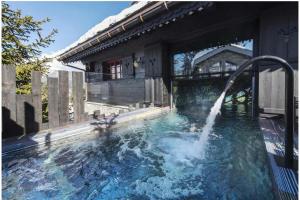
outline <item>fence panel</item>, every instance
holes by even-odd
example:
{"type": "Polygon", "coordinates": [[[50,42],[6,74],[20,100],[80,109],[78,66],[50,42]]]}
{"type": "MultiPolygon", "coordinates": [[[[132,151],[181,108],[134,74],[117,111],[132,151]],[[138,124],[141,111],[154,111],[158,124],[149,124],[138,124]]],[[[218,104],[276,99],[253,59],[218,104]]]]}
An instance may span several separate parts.
{"type": "Polygon", "coordinates": [[[35,116],[35,109],[33,105],[33,95],[17,95],[17,99],[16,97],[17,103],[16,109],[17,119],[17,124],[21,127],[23,127],[23,131],[22,134],[26,134],[38,132],[39,128],[39,122],[36,121],[35,116]]]}
{"type": "MultiPolygon", "coordinates": [[[[48,77],[47,81],[48,87],[48,123],[43,123],[42,118],[43,111],[42,102],[42,88],[41,73],[34,71],[31,78],[32,89],[31,94],[16,94],[16,75],[15,66],[5,65],[2,68],[2,119],[3,129],[2,134],[3,138],[18,136],[31,133],[36,133],[43,129],[54,128],[70,124],[69,109],[69,77],[67,71],[59,71],[58,78],[54,78],[48,77]]],[[[80,122],[88,119],[87,115],[84,111],[84,98],[83,77],[83,73],[79,72],[73,72],[72,77],[75,122],[80,122]]]]}
{"type": "Polygon", "coordinates": [[[69,85],[68,72],[66,71],[59,71],[59,81],[58,85],[59,89],[59,125],[62,126],[67,125],[69,121],[69,85]]]}
{"type": "Polygon", "coordinates": [[[38,129],[37,131],[41,130],[42,124],[42,97],[41,92],[42,94],[41,87],[41,73],[36,71],[32,72],[32,99],[32,104],[34,108],[35,118],[35,120],[38,124],[38,129]]]}
{"type": "Polygon", "coordinates": [[[48,77],[48,120],[49,128],[54,128],[59,126],[59,102],[58,85],[58,80],[59,79],[55,78],[48,77]]]}
{"type": "Polygon", "coordinates": [[[16,84],[15,67],[10,65],[3,65],[2,68],[2,130],[3,128],[2,133],[4,138],[11,136],[14,136],[15,133],[11,130],[14,130],[15,127],[17,127],[16,120],[16,84]]]}
{"type": "Polygon", "coordinates": [[[83,81],[83,74],[80,72],[72,72],[72,92],[73,100],[74,116],[74,120],[75,122],[79,122],[83,120],[84,118],[83,113],[84,115],[84,100],[83,81]]]}

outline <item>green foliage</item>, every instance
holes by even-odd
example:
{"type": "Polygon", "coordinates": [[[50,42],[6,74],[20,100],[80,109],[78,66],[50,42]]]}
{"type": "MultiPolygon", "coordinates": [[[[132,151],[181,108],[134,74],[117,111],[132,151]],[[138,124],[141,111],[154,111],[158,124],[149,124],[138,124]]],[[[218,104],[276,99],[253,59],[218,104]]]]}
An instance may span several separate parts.
{"type": "Polygon", "coordinates": [[[192,66],[191,64],[193,59],[197,52],[193,51],[188,52],[184,53],[184,55],[181,59],[182,64],[183,63],[181,67],[184,75],[191,75],[193,68],[192,70],[192,66]]]}
{"type": "Polygon", "coordinates": [[[42,90],[42,112],[43,110],[42,115],[42,117],[44,122],[48,122],[48,89],[47,85],[43,85],[42,90]]]}
{"type": "Polygon", "coordinates": [[[40,48],[44,48],[49,46],[53,41],[54,43],[53,37],[57,32],[56,28],[52,30],[49,35],[43,37],[41,33],[42,29],[42,25],[50,21],[50,19],[48,18],[41,20],[34,20],[32,16],[23,16],[20,10],[15,11],[10,9],[8,4],[2,1],[2,64],[12,64],[17,65],[26,63],[30,62],[35,59],[42,54],[40,48]],[[35,35],[35,39],[33,41],[29,41],[34,37],[35,35]]]}
{"type": "Polygon", "coordinates": [[[17,84],[16,82],[17,88],[17,93],[20,94],[30,94],[31,90],[31,82],[30,84],[31,78],[31,72],[34,71],[40,71],[42,75],[46,75],[48,71],[49,67],[46,64],[47,61],[48,63],[48,59],[38,60],[40,59],[38,59],[34,62],[29,62],[25,64],[21,64],[16,66],[16,78],[17,84]]]}
{"type": "MultiPolygon", "coordinates": [[[[32,71],[40,71],[43,76],[47,74],[49,68],[46,63],[51,60],[47,58],[40,58],[42,51],[39,49],[47,47],[54,41],[53,37],[58,32],[55,28],[47,35],[43,37],[41,33],[43,29],[41,28],[45,23],[50,22],[49,18],[41,20],[36,20],[31,16],[23,16],[20,10],[12,10],[6,2],[2,2],[2,64],[11,64],[16,66],[16,76],[17,94],[31,94],[31,75],[32,71]]],[[[48,110],[48,106],[47,87],[43,86],[42,90],[43,118],[47,120],[48,110]]]]}

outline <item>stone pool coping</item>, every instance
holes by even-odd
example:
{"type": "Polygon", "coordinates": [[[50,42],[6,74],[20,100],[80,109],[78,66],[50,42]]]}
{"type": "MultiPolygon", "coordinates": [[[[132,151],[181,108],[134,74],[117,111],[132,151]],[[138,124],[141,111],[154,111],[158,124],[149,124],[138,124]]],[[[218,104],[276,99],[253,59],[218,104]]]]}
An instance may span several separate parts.
{"type": "MultiPolygon", "coordinates": [[[[99,128],[99,121],[95,120],[90,120],[85,122],[69,125],[63,127],[52,129],[45,130],[37,133],[25,135],[25,136],[11,138],[2,140],[2,155],[6,155],[12,152],[14,152],[39,146],[46,146],[51,143],[57,142],[67,138],[74,137],[82,136],[84,134],[88,134],[95,130],[95,129],[99,128]]],[[[118,126],[134,120],[140,120],[150,118],[170,111],[170,107],[149,107],[147,108],[143,108],[129,112],[120,114],[112,121],[113,125],[109,127],[101,126],[100,128],[102,129],[118,127],[118,126]]]]}

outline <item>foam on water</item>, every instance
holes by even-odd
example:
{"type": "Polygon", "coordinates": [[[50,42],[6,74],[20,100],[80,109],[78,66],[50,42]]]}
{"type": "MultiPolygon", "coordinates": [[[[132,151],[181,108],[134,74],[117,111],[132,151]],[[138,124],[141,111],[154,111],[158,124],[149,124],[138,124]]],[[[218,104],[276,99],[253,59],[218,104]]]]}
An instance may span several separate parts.
{"type": "MultiPolygon", "coordinates": [[[[192,179],[202,174],[202,167],[198,160],[204,159],[205,153],[205,148],[208,142],[209,134],[212,132],[216,117],[220,112],[225,93],[222,93],[213,106],[206,120],[205,126],[202,128],[201,132],[196,133],[196,138],[195,133],[197,130],[195,122],[190,125],[189,132],[181,132],[177,134],[173,134],[164,136],[160,135],[161,138],[158,140],[155,147],[160,150],[158,154],[163,155],[164,160],[162,167],[164,173],[164,177],[155,176],[150,178],[143,182],[140,180],[136,180],[136,193],[145,194],[152,199],[160,198],[165,199],[175,198],[179,196],[202,194],[203,190],[201,188],[201,181],[198,180],[197,187],[187,187],[184,189],[178,188],[174,190],[174,186],[179,185],[188,178],[192,179]],[[189,174],[186,172],[192,170],[189,174]]],[[[177,115],[170,115],[167,122],[178,122],[180,127],[180,122],[184,125],[184,120],[177,115]]],[[[155,148],[150,151],[155,152],[155,148]]]]}
{"type": "MultiPolygon", "coordinates": [[[[261,142],[253,132],[253,128],[245,129],[249,122],[243,122],[234,126],[230,126],[235,122],[223,120],[214,126],[216,118],[220,110],[225,95],[223,92],[211,108],[210,113],[200,114],[196,117],[182,113],[176,110],[155,119],[134,122],[91,140],[83,140],[63,146],[51,147],[48,152],[43,152],[24,158],[21,155],[19,161],[14,154],[12,160],[4,162],[4,169],[2,174],[4,199],[9,199],[16,195],[19,199],[63,199],[186,199],[254,199],[245,195],[254,194],[264,198],[269,190],[261,186],[269,181],[265,166],[265,158],[261,154],[261,142]],[[228,194],[233,194],[232,198],[226,197],[226,190],[228,194]],[[258,140],[254,145],[245,143],[258,140]],[[237,198],[233,195],[239,195],[247,198],[237,198]],[[240,134],[239,126],[244,131],[240,134]],[[226,126],[220,129],[223,122],[226,126]],[[246,184],[239,182],[245,180],[246,184]],[[262,183],[257,180],[262,179],[262,183]]],[[[196,113],[197,109],[189,108],[196,113]]]]}
{"type": "MultiPolygon", "coordinates": [[[[223,100],[225,96],[224,91],[217,100],[211,110],[206,120],[206,124],[198,135],[199,136],[196,140],[195,138],[189,139],[189,137],[181,138],[183,137],[177,138],[169,137],[160,139],[160,142],[164,148],[168,149],[168,153],[170,154],[173,161],[178,162],[184,163],[190,166],[193,159],[203,159],[205,155],[205,148],[207,144],[210,132],[212,132],[216,117],[220,112],[223,100]]],[[[193,134],[197,129],[192,122],[190,130],[193,134]]]]}

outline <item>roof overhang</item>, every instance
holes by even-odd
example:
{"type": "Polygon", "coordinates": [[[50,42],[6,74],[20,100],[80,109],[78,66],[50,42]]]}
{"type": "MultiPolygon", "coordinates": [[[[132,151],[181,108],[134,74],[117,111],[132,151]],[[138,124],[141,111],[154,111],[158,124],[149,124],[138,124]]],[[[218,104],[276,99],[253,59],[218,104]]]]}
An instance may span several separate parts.
{"type": "Polygon", "coordinates": [[[154,30],[154,29],[159,28],[174,22],[178,19],[193,14],[193,13],[201,11],[207,7],[211,6],[213,4],[210,2],[168,2],[152,2],[148,4],[139,10],[133,13],[129,16],[115,24],[91,38],[84,42],[79,44],[60,55],[57,59],[66,63],[77,61],[83,58],[99,52],[103,50],[131,40],[131,39],[139,37],[154,30]]]}

